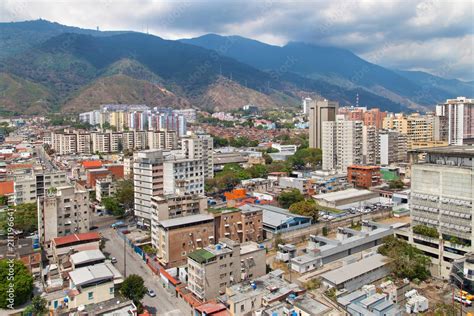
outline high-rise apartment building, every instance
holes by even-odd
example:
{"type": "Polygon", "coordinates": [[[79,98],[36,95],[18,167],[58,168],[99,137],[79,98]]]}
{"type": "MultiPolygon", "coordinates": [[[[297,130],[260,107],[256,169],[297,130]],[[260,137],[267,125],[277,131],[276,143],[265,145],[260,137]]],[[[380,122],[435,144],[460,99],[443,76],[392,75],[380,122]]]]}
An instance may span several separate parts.
{"type": "Polygon", "coordinates": [[[383,130],[378,132],[378,151],[377,162],[383,165],[389,165],[394,163],[407,162],[407,139],[406,135],[396,131],[392,130],[383,130]]]}
{"type": "Polygon", "coordinates": [[[152,201],[152,197],[163,195],[164,188],[163,177],[163,151],[159,150],[146,150],[134,154],[133,169],[134,191],[134,213],[137,218],[139,223],[145,226],[150,226],[151,222],[152,201]]]}
{"type": "Polygon", "coordinates": [[[327,121],[323,122],[322,131],[322,147],[323,157],[322,164],[323,170],[338,170],[343,172],[347,172],[347,167],[354,164],[361,164],[363,156],[362,152],[363,142],[363,136],[362,121],[351,121],[345,120],[343,116],[338,116],[335,121],[327,121]]]}
{"type": "Polygon", "coordinates": [[[448,99],[445,103],[437,105],[436,110],[436,115],[440,117],[444,117],[446,121],[447,139],[449,144],[457,145],[470,144],[474,144],[474,99],[470,99],[463,97],[459,97],[455,99],[448,99]]]}
{"type": "Polygon", "coordinates": [[[474,166],[474,148],[469,146],[450,146],[446,147],[429,148],[416,150],[410,153],[413,161],[411,173],[411,185],[410,208],[413,232],[410,241],[418,248],[431,257],[433,265],[432,274],[446,278],[450,271],[451,263],[461,258],[465,254],[474,250],[474,166]],[[435,228],[439,234],[438,238],[428,237],[415,232],[417,226],[423,226],[435,228]],[[418,161],[419,156],[424,156],[424,160],[418,161]]]}
{"type": "Polygon", "coordinates": [[[178,135],[176,131],[172,130],[155,130],[153,131],[148,131],[147,133],[148,149],[178,149],[178,135]]]}
{"type": "Polygon", "coordinates": [[[206,134],[193,134],[181,138],[181,149],[184,154],[186,159],[198,159],[203,161],[203,170],[205,179],[212,178],[214,177],[213,152],[213,139],[210,135],[206,134]]]}
{"type": "Polygon", "coordinates": [[[379,142],[378,130],[376,126],[370,125],[364,125],[362,128],[362,163],[368,165],[374,165],[379,163],[379,153],[380,149],[379,142]]]}
{"type": "Polygon", "coordinates": [[[385,129],[394,130],[402,134],[406,135],[407,141],[407,148],[411,149],[415,143],[425,143],[433,140],[433,123],[434,117],[430,115],[426,115],[414,114],[407,116],[401,113],[393,115],[387,117],[383,121],[383,128],[385,129]]]}
{"type": "Polygon", "coordinates": [[[62,186],[50,190],[43,196],[38,198],[38,232],[41,242],[44,246],[49,248],[50,241],[54,238],[76,233],[84,233],[89,231],[90,212],[89,205],[89,196],[87,191],[78,187],[70,186],[62,186]]]}
{"type": "Polygon", "coordinates": [[[335,121],[339,104],[335,101],[322,100],[324,101],[311,101],[309,107],[309,148],[322,148],[322,132],[323,122],[330,121],[335,121]]]}

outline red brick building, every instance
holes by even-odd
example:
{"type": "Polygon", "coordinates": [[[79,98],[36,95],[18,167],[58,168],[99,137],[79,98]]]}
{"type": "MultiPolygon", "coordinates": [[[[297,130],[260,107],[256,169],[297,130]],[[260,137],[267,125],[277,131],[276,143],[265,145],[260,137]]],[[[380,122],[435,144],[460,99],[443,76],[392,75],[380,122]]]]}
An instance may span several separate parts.
{"type": "Polygon", "coordinates": [[[347,172],[347,178],[348,182],[352,184],[357,188],[363,188],[367,189],[371,187],[379,185],[381,182],[380,167],[376,166],[369,166],[353,165],[348,167],[347,172]]]}

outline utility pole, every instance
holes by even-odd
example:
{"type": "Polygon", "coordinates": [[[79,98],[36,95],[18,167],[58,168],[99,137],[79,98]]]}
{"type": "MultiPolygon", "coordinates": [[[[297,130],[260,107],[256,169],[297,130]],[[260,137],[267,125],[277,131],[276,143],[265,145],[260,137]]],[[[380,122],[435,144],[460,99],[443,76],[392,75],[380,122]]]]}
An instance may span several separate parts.
{"type": "Polygon", "coordinates": [[[126,272],[126,258],[127,260],[126,253],[126,239],[124,235],[124,249],[123,247],[124,253],[124,275],[125,279],[127,275],[126,272]]]}

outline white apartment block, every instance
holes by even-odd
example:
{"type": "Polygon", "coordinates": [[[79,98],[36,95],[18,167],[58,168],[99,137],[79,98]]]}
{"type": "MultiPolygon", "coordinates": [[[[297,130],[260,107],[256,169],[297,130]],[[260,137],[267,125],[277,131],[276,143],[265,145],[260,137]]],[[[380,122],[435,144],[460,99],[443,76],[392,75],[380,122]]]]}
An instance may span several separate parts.
{"type": "Polygon", "coordinates": [[[45,196],[39,197],[37,204],[38,206],[38,231],[41,243],[48,248],[50,247],[50,242],[53,238],[67,235],[75,233],[84,233],[89,231],[90,213],[88,192],[72,186],[62,186],[49,191],[45,196]]]}
{"type": "Polygon", "coordinates": [[[322,142],[323,160],[322,164],[323,170],[337,170],[343,172],[347,172],[347,167],[354,164],[362,164],[362,148],[363,136],[362,129],[363,123],[360,121],[352,121],[344,120],[343,116],[338,115],[335,121],[326,121],[322,122],[322,142]]]}
{"type": "Polygon", "coordinates": [[[469,99],[465,97],[459,97],[455,99],[448,99],[445,103],[437,105],[436,110],[436,115],[438,116],[445,117],[447,122],[448,143],[453,145],[474,144],[474,99],[469,99]]]}
{"type": "Polygon", "coordinates": [[[198,159],[203,160],[203,164],[204,178],[206,179],[214,177],[213,150],[213,139],[210,135],[204,134],[194,134],[181,138],[181,149],[187,159],[198,159]]]}
{"type": "Polygon", "coordinates": [[[157,130],[153,131],[148,131],[147,135],[148,149],[174,149],[178,148],[178,135],[176,131],[166,130],[157,130]]]}
{"type": "Polygon", "coordinates": [[[407,135],[393,130],[383,130],[378,132],[378,144],[379,150],[377,160],[380,164],[384,166],[396,163],[406,162],[407,158],[407,135]]]}
{"type": "Polygon", "coordinates": [[[111,147],[110,142],[111,144],[111,133],[107,132],[94,132],[96,133],[92,133],[92,152],[95,153],[99,152],[100,153],[106,153],[111,152],[111,147]]]}
{"type": "Polygon", "coordinates": [[[45,195],[49,189],[67,185],[69,182],[66,172],[34,172],[31,174],[16,175],[14,181],[14,204],[17,205],[24,203],[36,203],[37,198],[45,195]]]}
{"type": "Polygon", "coordinates": [[[164,185],[163,180],[163,151],[159,150],[147,150],[145,151],[134,153],[133,169],[134,189],[134,210],[135,216],[139,219],[139,223],[146,226],[150,226],[151,222],[152,201],[152,197],[163,195],[163,189],[164,185]]]}
{"type": "Polygon", "coordinates": [[[204,159],[187,159],[170,155],[166,159],[163,163],[163,180],[164,184],[163,191],[164,194],[204,194],[204,184],[205,180],[204,175],[204,159]]]}

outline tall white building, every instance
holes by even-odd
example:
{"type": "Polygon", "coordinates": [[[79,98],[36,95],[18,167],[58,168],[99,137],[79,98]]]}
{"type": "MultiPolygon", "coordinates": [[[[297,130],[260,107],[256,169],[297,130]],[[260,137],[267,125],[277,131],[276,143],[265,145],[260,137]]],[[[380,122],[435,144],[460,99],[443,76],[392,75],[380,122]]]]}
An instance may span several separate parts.
{"type": "Polygon", "coordinates": [[[448,143],[453,145],[474,144],[474,99],[469,99],[465,97],[458,97],[455,99],[448,99],[445,103],[437,105],[436,110],[436,115],[447,118],[447,123],[448,143]]]}
{"type": "Polygon", "coordinates": [[[89,203],[89,195],[87,191],[73,186],[63,186],[48,190],[45,196],[38,198],[38,231],[40,239],[44,246],[49,248],[50,241],[56,237],[77,233],[84,233],[89,231],[90,212],[89,203]]]}
{"type": "Polygon", "coordinates": [[[204,134],[193,134],[181,138],[181,149],[187,159],[196,159],[203,160],[203,170],[205,179],[212,178],[214,177],[213,152],[213,139],[210,135],[204,134]]]}
{"type": "Polygon", "coordinates": [[[322,142],[323,160],[322,164],[323,170],[337,170],[343,172],[347,172],[347,167],[353,164],[361,164],[363,155],[362,150],[363,134],[362,129],[363,123],[360,121],[351,121],[345,120],[343,116],[338,115],[335,121],[326,121],[322,122],[322,142]]]}
{"type": "Polygon", "coordinates": [[[151,202],[152,197],[162,195],[164,186],[163,179],[163,151],[159,150],[147,150],[145,151],[134,153],[133,169],[134,191],[134,211],[139,223],[146,226],[150,226],[152,205],[151,202]]]}

